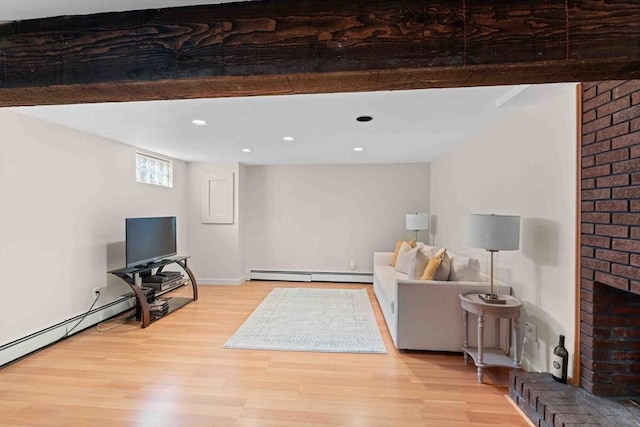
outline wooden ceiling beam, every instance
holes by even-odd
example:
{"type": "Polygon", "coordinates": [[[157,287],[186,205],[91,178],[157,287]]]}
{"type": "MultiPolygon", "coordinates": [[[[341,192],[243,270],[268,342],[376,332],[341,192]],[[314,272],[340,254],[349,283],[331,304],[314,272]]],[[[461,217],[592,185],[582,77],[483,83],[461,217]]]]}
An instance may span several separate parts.
{"type": "Polygon", "coordinates": [[[0,106],[311,93],[413,89],[422,88],[640,78],[640,4],[635,0],[610,2],[602,0],[554,0],[522,2],[495,1],[490,4],[460,0],[423,1],[377,0],[356,2],[301,0],[296,1],[270,0],[41,19],[0,23],[0,106]]]}

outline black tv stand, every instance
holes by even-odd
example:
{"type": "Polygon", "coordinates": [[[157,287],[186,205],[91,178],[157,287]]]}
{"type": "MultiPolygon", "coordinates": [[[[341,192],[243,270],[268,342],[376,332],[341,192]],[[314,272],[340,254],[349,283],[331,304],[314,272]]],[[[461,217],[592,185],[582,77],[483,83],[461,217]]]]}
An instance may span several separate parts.
{"type": "MultiPolygon", "coordinates": [[[[127,283],[133,291],[136,297],[139,319],[142,323],[142,328],[149,326],[152,322],[169,313],[181,308],[192,301],[196,301],[198,297],[197,283],[193,274],[187,265],[187,260],[190,256],[177,256],[160,260],[156,262],[138,266],[118,269],[109,271],[127,283]],[[161,314],[155,314],[150,311],[150,307],[143,289],[142,277],[146,275],[150,275],[153,269],[157,268],[156,275],[161,274],[164,267],[174,263],[178,264],[187,274],[191,283],[193,294],[193,298],[181,297],[173,297],[168,300],[169,304],[168,312],[161,314]]],[[[184,283],[179,283],[175,287],[162,291],[161,293],[168,292],[184,285],[184,283]]]]}

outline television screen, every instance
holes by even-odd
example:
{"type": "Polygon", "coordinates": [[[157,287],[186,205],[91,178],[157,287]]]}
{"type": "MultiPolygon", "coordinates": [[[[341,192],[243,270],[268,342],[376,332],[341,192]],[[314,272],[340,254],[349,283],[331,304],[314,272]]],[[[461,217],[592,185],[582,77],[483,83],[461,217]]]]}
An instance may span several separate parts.
{"type": "Polygon", "coordinates": [[[126,261],[127,267],[133,267],[156,261],[177,254],[176,235],[176,217],[151,217],[149,218],[126,218],[126,261]]]}

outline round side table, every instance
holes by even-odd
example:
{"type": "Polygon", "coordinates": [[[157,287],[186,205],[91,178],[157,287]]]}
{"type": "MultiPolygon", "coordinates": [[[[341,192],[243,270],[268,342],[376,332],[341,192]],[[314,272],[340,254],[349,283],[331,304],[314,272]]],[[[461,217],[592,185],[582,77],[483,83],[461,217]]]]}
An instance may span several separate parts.
{"type": "Polygon", "coordinates": [[[522,303],[515,297],[508,295],[500,295],[506,300],[506,304],[495,304],[487,303],[480,299],[480,293],[459,294],[463,313],[464,341],[463,349],[465,365],[470,355],[477,367],[478,382],[483,383],[483,369],[487,367],[507,367],[519,369],[522,363],[518,358],[518,342],[519,319],[522,303]],[[510,320],[511,330],[511,341],[513,345],[513,360],[500,347],[500,321],[503,317],[510,320]],[[496,326],[496,341],[494,347],[485,348],[484,337],[484,326],[485,316],[494,317],[496,326]],[[478,316],[478,347],[469,347],[468,342],[468,313],[472,313],[478,316]]]}

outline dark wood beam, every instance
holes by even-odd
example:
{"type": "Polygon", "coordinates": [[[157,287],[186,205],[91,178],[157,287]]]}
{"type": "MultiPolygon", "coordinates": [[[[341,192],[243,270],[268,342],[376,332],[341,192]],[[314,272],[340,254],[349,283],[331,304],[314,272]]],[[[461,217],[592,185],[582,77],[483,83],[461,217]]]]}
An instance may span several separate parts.
{"type": "Polygon", "coordinates": [[[378,0],[357,2],[301,0],[295,1],[273,0],[267,1],[224,4],[6,22],[0,24],[0,106],[211,97],[406,89],[460,86],[640,78],[640,4],[635,0],[554,0],[522,2],[446,0],[436,1],[378,0]]]}

